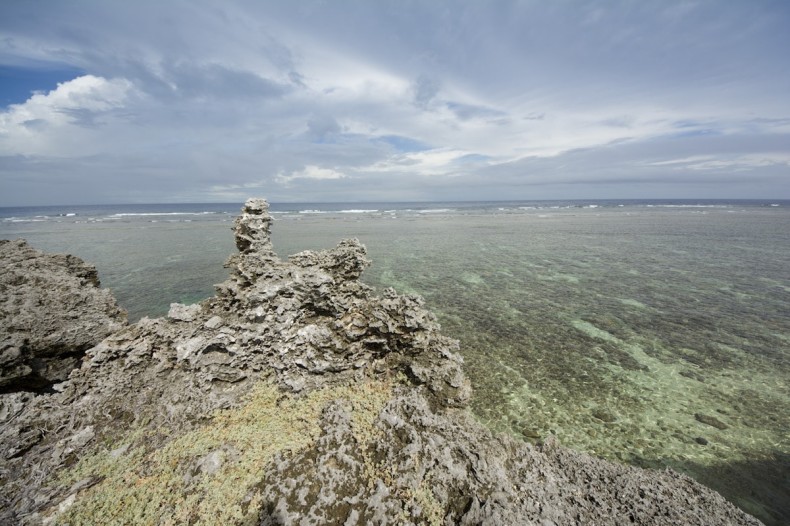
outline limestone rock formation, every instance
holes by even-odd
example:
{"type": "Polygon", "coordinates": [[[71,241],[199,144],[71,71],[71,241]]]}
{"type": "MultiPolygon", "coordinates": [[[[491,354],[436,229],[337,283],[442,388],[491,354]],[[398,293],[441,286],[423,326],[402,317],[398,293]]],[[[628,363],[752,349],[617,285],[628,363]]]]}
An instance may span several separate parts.
{"type": "Polygon", "coordinates": [[[673,471],[655,472],[617,465],[566,450],[552,441],[538,447],[504,436],[494,436],[472,418],[465,407],[471,391],[454,341],[440,334],[438,323],[418,298],[386,290],[380,294],[357,280],[368,264],[364,247],[356,240],[344,240],[333,250],[299,253],[282,262],[273,251],[269,236],[271,220],[264,200],[250,199],[234,227],[238,252],[229,259],[230,279],[217,286],[217,295],[197,305],[173,305],[167,318],[142,320],[111,335],[87,352],[85,361],[54,394],[13,393],[0,395],[0,524],[350,524],[760,524],[712,491],[673,471]]]}
{"type": "Polygon", "coordinates": [[[96,268],[71,255],[48,255],[32,248],[23,240],[0,240],[0,368],[0,391],[31,390],[42,389],[66,379],[71,370],[78,366],[85,351],[126,324],[126,315],[109,292],[100,288],[96,268]]]}

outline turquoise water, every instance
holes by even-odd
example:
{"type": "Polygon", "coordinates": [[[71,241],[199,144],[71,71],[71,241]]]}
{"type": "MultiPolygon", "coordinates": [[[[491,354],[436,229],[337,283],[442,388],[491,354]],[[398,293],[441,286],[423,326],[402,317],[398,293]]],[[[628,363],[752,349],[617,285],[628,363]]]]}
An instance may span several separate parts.
{"type": "MultiPolygon", "coordinates": [[[[670,203],[666,206],[614,202],[597,206],[588,204],[366,205],[280,209],[273,230],[275,249],[283,256],[308,248],[327,248],[343,237],[357,237],[365,243],[374,262],[363,278],[372,285],[421,294],[440,319],[445,333],[461,340],[467,370],[475,389],[473,411],[487,426],[536,442],[553,433],[565,445],[607,458],[648,467],[668,466],[684,471],[770,524],[790,524],[790,386],[790,206],[786,203],[670,203]]],[[[0,224],[1,238],[24,237],[41,250],[71,252],[97,265],[102,280],[136,319],[143,315],[162,315],[172,301],[193,302],[213,294],[211,285],[225,279],[224,259],[235,249],[230,231],[235,205],[194,216],[112,216],[112,211],[72,216],[8,214],[0,224]]]]}

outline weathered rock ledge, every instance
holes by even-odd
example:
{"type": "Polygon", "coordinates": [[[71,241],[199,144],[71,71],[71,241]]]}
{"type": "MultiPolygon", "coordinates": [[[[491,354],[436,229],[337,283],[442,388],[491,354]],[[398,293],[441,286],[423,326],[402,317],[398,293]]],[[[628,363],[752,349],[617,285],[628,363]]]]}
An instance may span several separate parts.
{"type": "MultiPolygon", "coordinates": [[[[438,323],[417,298],[386,290],[379,294],[357,280],[368,264],[364,247],[356,240],[345,240],[332,250],[299,253],[282,262],[273,251],[269,235],[271,220],[265,200],[250,199],[234,225],[238,252],[229,259],[230,279],[217,286],[217,296],[196,305],[173,305],[167,318],[146,319],[112,333],[88,351],[82,363],[54,393],[10,392],[0,395],[0,524],[539,524],[639,524],[760,525],[718,494],[673,471],[655,472],[610,463],[565,449],[551,440],[537,447],[484,429],[465,409],[471,391],[454,341],[440,334],[438,323]]],[[[27,250],[20,242],[2,247],[27,250]]]]}
{"type": "Polygon", "coordinates": [[[48,255],[34,249],[21,240],[12,241],[0,240],[0,262],[2,269],[0,276],[0,392],[23,390],[41,390],[66,379],[71,371],[78,366],[85,352],[106,337],[126,325],[126,315],[109,292],[100,288],[96,268],[71,255],[48,255]]]}

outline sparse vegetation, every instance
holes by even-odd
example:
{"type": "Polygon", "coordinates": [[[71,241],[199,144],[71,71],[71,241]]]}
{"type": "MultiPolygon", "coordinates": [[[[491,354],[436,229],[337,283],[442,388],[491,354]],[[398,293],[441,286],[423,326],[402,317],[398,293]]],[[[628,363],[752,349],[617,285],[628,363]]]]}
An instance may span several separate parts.
{"type": "Polygon", "coordinates": [[[286,450],[295,452],[307,447],[318,437],[320,413],[331,400],[344,400],[352,407],[355,436],[364,444],[375,438],[374,421],[392,392],[392,382],[370,381],[363,384],[322,389],[301,397],[284,396],[270,383],[262,382],[254,388],[247,401],[241,407],[217,412],[208,424],[175,438],[159,449],[147,451],[146,438],[151,430],[137,429],[114,448],[106,448],[86,457],[58,478],[56,485],[70,487],[80,482],[100,478],[100,482],[80,492],[73,505],[55,519],[55,523],[73,526],[96,524],[99,519],[103,524],[248,524],[256,521],[262,500],[255,487],[261,481],[264,466],[275,454],[286,450]]]}

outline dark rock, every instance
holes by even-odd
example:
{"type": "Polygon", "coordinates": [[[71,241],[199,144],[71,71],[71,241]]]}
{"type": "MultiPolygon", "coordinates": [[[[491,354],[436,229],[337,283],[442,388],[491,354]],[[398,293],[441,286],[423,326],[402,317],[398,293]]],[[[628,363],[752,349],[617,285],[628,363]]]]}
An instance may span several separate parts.
{"type": "Polygon", "coordinates": [[[718,429],[723,430],[728,428],[728,425],[722,422],[715,417],[699,413],[695,413],[695,419],[700,422],[718,429]]]}
{"type": "Polygon", "coordinates": [[[606,423],[612,423],[617,420],[615,416],[608,412],[601,410],[595,410],[592,412],[592,416],[597,419],[606,423]]]}
{"type": "Polygon", "coordinates": [[[687,370],[683,370],[678,373],[682,376],[701,382],[705,383],[705,380],[703,376],[693,371],[687,370]]]}
{"type": "Polygon", "coordinates": [[[525,427],[524,426],[521,430],[521,434],[526,438],[531,439],[540,439],[541,435],[538,431],[531,428],[525,427]]]}
{"type": "Polygon", "coordinates": [[[706,445],[709,443],[708,440],[702,437],[697,437],[693,440],[695,440],[695,442],[701,445],[706,445]]]}

